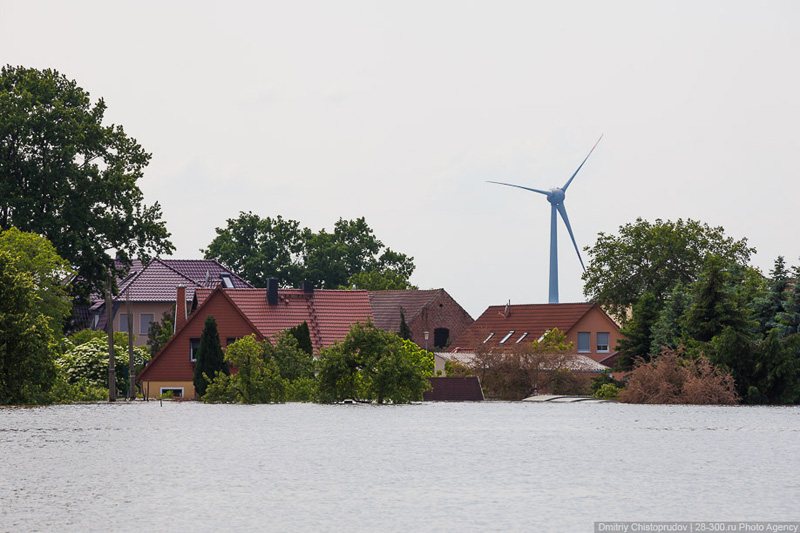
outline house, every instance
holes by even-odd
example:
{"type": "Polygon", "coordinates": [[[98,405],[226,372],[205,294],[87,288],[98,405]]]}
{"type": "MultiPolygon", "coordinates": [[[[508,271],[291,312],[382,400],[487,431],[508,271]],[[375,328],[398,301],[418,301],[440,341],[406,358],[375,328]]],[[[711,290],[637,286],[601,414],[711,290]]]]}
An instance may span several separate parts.
{"type": "Polygon", "coordinates": [[[473,352],[480,348],[510,352],[519,343],[532,341],[538,339],[550,329],[557,328],[566,334],[567,340],[574,345],[576,354],[590,359],[607,367],[613,366],[617,353],[615,348],[621,335],[619,327],[602,309],[597,303],[565,303],[563,304],[545,304],[503,305],[491,306],[460,335],[451,344],[449,352],[473,352]]]}
{"type": "Polygon", "coordinates": [[[191,315],[186,315],[187,288],[178,287],[176,299],[176,333],[138,376],[146,397],[155,398],[168,391],[179,397],[193,398],[195,394],[193,383],[194,360],[206,318],[211,315],[215,318],[223,347],[246,335],[255,334],[259,340],[272,339],[280,331],[308,322],[313,351],[317,353],[323,348],[344,339],[353,323],[371,321],[372,315],[368,293],[361,290],[316,290],[307,283],[300,289],[278,289],[277,280],[271,280],[267,289],[243,288],[229,288],[219,285],[215,289],[199,288],[194,290],[191,315]]]}
{"type": "MultiPolygon", "coordinates": [[[[202,288],[211,289],[218,286],[230,288],[253,288],[249,283],[213,260],[160,259],[156,258],[145,264],[135,259],[126,276],[117,280],[118,294],[113,301],[113,331],[128,332],[128,308],[133,316],[134,345],[146,345],[150,324],[155,321],[161,321],[163,315],[174,311],[177,286],[184,286],[187,303],[192,301],[196,290],[202,288]]],[[[104,298],[100,295],[95,295],[88,309],[88,327],[105,331],[107,321],[104,298]]]]}
{"type": "Polygon", "coordinates": [[[400,331],[401,313],[411,332],[411,340],[426,349],[442,349],[448,346],[452,340],[462,334],[473,322],[472,317],[443,289],[434,289],[430,290],[395,290],[369,291],[369,298],[376,327],[396,333],[400,331]]]}

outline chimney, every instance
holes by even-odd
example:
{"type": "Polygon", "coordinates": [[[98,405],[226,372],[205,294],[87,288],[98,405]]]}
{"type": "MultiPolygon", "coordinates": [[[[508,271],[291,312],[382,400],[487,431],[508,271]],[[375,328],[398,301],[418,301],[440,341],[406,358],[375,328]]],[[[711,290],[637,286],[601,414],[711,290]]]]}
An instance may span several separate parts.
{"type": "Polygon", "coordinates": [[[174,333],[181,329],[187,320],[186,309],[186,288],[182,285],[177,286],[176,303],[175,316],[174,333]]]}
{"type": "Polygon", "coordinates": [[[267,281],[267,302],[270,306],[274,306],[278,304],[278,278],[269,278],[267,281]]]}
{"type": "Polygon", "coordinates": [[[314,290],[314,288],[313,283],[307,280],[303,280],[301,284],[301,286],[302,290],[305,295],[309,295],[313,294],[314,290]]]}

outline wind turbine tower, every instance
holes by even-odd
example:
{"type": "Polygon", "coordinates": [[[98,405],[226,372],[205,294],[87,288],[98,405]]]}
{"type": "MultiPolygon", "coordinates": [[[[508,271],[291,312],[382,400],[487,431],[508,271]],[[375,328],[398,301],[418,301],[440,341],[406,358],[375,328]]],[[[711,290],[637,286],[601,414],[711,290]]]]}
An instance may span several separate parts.
{"type": "Polygon", "coordinates": [[[491,183],[518,188],[545,195],[551,206],[550,243],[549,288],[549,303],[559,303],[557,237],[557,214],[560,215],[569,234],[581,265],[585,272],[585,267],[571,227],[564,203],[567,190],[574,179],[586,162],[602,138],[602,134],[579,166],[563,186],[553,188],[548,191],[503,182],[489,181],[491,183]]]}

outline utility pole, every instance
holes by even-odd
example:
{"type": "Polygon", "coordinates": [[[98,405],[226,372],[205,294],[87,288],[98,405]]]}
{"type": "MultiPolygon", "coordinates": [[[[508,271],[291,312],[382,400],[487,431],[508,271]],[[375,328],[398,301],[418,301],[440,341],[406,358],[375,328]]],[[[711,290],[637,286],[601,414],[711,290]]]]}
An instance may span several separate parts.
{"type": "Polygon", "coordinates": [[[129,367],[129,383],[128,398],[131,402],[136,399],[135,368],[135,364],[133,344],[133,316],[131,312],[129,296],[129,287],[126,291],[126,306],[128,329],[128,345],[129,367]]]}
{"type": "Polygon", "coordinates": [[[105,301],[107,320],[108,344],[109,361],[108,372],[109,402],[116,402],[116,390],[115,359],[114,352],[113,323],[113,307],[112,288],[113,284],[112,269],[109,267],[105,301]]]}

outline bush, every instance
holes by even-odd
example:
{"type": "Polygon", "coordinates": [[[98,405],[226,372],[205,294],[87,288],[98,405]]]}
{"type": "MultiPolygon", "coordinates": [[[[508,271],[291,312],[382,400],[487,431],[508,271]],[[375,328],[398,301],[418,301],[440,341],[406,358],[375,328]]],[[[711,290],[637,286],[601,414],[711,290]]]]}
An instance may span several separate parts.
{"type": "Polygon", "coordinates": [[[318,400],[319,392],[318,382],[313,378],[300,378],[286,382],[285,393],[285,401],[290,402],[314,402],[318,400]]]}
{"type": "Polygon", "coordinates": [[[657,359],[649,363],[639,360],[627,380],[626,388],[619,394],[620,401],[628,403],[663,404],[720,404],[724,405],[735,404],[738,400],[732,375],[713,366],[706,358],[682,359],[679,352],[669,349],[664,349],[657,359]]]}
{"type": "Polygon", "coordinates": [[[238,370],[235,374],[229,375],[221,371],[216,373],[213,379],[209,380],[208,375],[202,374],[207,383],[205,394],[202,398],[205,403],[244,403],[249,404],[272,403],[284,401],[286,384],[274,359],[264,359],[264,343],[260,342],[252,334],[238,340],[227,347],[225,354],[225,363],[238,370]]]}
{"type": "MultiPolygon", "coordinates": [[[[59,370],[64,376],[68,384],[75,385],[83,382],[86,387],[101,388],[107,391],[108,379],[108,349],[106,335],[101,332],[101,336],[86,336],[92,339],[77,346],[70,347],[62,354],[58,356],[56,363],[59,370]]],[[[116,380],[118,391],[127,392],[129,379],[128,356],[127,334],[115,334],[114,352],[115,356],[116,380]]],[[[134,347],[134,359],[137,372],[141,370],[146,362],[151,357],[149,351],[143,346],[134,347]]],[[[64,402],[64,397],[59,400],[64,402]]],[[[83,401],[76,398],[76,401],[83,401]]]]}
{"type": "Polygon", "coordinates": [[[622,389],[618,387],[612,383],[605,383],[595,390],[593,394],[594,398],[605,400],[616,400],[619,394],[622,389]]]}

